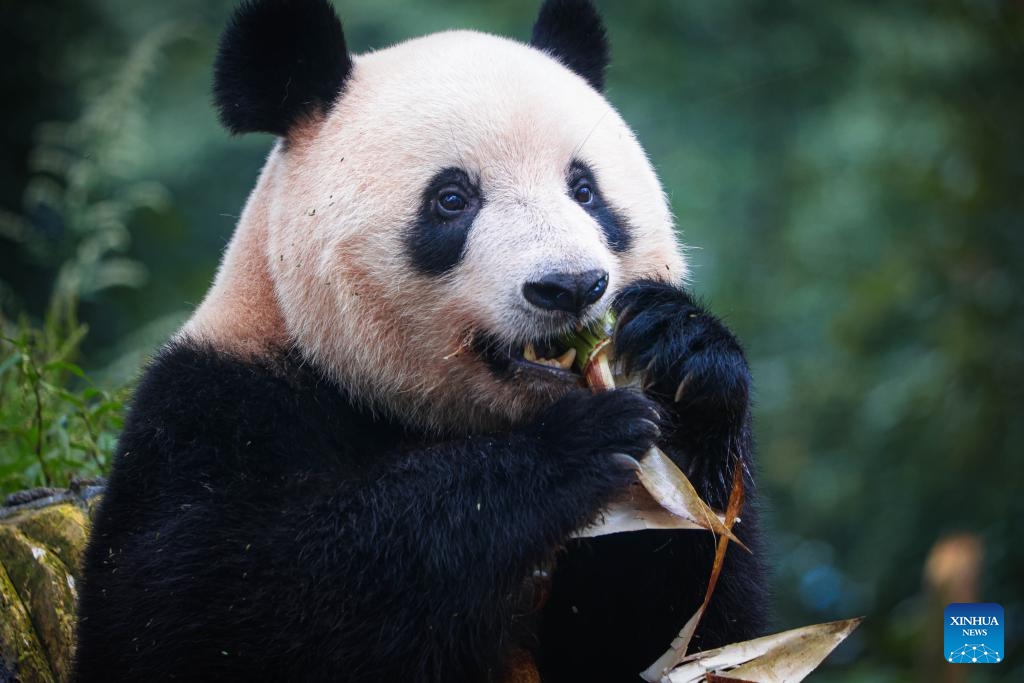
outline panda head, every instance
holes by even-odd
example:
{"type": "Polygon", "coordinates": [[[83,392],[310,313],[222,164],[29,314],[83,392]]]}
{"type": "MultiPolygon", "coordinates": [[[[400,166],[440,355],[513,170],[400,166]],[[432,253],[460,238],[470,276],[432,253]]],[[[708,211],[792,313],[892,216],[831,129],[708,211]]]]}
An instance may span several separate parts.
{"type": "Polygon", "coordinates": [[[522,419],[578,385],[577,375],[523,357],[558,355],[554,338],[602,314],[620,289],[640,277],[679,281],[686,273],[666,199],[648,159],[629,128],[601,94],[608,51],[602,20],[587,0],[546,0],[528,44],[466,30],[435,34],[362,55],[348,54],[339,20],[327,0],[251,0],[240,7],[222,37],[216,65],[214,91],[222,122],[234,133],[265,131],[280,136],[241,220],[214,287],[185,331],[237,349],[285,340],[360,401],[423,427],[450,432],[500,427],[522,419]]]}

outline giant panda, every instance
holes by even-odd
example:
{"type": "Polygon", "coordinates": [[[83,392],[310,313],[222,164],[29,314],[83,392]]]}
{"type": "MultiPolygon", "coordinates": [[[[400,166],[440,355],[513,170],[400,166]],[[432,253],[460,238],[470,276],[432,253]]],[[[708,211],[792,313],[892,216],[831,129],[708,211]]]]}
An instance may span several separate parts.
{"type": "MultiPolygon", "coordinates": [[[[633,476],[620,455],[640,458],[655,443],[677,461],[710,504],[724,507],[734,463],[740,463],[753,493],[748,365],[736,337],[684,289],[687,267],[663,190],[640,144],[602,92],[609,49],[600,16],[587,0],[546,0],[527,44],[471,31],[442,32],[362,55],[349,54],[338,18],[327,0],[246,0],[220,38],[213,91],[221,120],[232,133],[269,132],[277,137],[207,295],[192,316],[150,363],[136,390],[86,555],[77,638],[76,680],[512,681],[631,681],[659,655],[702,600],[715,548],[710,533],[652,530],[583,540],[573,538],[626,489],[633,476]],[[643,387],[593,394],[557,359],[559,335],[600,317],[611,307],[619,316],[613,339],[618,361],[641,378],[643,387]]],[[[756,509],[747,502],[737,533],[754,552],[730,552],[694,645],[703,649],[758,635],[766,619],[766,587],[756,509]]]]}

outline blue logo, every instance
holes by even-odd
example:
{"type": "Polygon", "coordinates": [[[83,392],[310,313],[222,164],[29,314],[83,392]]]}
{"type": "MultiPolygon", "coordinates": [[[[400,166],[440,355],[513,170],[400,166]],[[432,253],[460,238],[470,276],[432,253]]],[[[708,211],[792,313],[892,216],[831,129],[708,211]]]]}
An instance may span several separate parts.
{"type": "Polygon", "coordinates": [[[1004,647],[1004,610],[1000,605],[993,603],[954,603],[947,606],[944,616],[944,657],[947,662],[961,664],[989,664],[1001,662],[1005,656],[1004,647]]]}

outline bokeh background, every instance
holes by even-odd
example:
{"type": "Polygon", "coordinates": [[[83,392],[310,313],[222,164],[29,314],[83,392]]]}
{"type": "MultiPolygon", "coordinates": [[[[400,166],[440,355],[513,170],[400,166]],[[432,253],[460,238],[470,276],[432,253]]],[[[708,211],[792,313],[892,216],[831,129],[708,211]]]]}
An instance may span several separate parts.
{"type": "MultiPolygon", "coordinates": [[[[1024,148],[1024,2],[979,0],[906,3],[678,0],[602,1],[615,53],[606,94],[639,134],[665,184],[693,264],[694,288],[744,339],[755,372],[762,495],[768,502],[778,628],[864,614],[868,620],[818,674],[821,681],[1024,680],[1024,148]],[[1000,602],[1006,609],[1007,660],[993,667],[948,667],[941,660],[942,607],[955,600],[1000,602]]],[[[208,90],[216,37],[231,8],[230,0],[131,1],[127,0],[0,0],[0,322],[0,491],[100,473],[106,466],[133,379],[146,359],[200,301],[272,140],[266,135],[232,139],[216,124],[208,90]]],[[[537,1],[337,0],[351,48],[361,52],[435,30],[459,26],[527,38],[537,1]]]]}

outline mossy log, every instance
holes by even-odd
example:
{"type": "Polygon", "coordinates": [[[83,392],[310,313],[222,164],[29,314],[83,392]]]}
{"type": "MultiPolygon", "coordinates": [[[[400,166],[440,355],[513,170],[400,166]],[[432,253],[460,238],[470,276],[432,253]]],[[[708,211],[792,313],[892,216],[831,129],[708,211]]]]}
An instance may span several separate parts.
{"type": "Polygon", "coordinates": [[[0,681],[58,683],[69,681],[74,645],[74,623],[77,598],[76,583],[79,577],[92,514],[103,487],[96,482],[78,482],[68,490],[38,489],[11,495],[0,508],[0,654],[0,681]]]}

